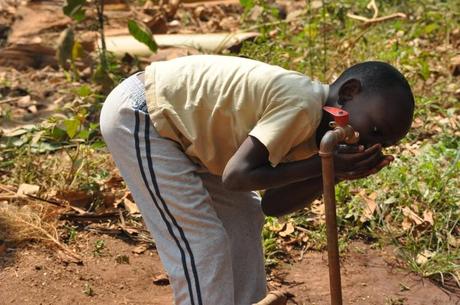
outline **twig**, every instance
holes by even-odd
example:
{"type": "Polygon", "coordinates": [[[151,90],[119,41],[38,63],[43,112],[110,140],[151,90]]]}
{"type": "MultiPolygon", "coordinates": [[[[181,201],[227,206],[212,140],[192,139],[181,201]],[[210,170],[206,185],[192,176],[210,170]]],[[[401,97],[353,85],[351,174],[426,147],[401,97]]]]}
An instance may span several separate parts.
{"type": "Polygon", "coordinates": [[[370,19],[366,17],[361,16],[348,13],[347,16],[353,19],[359,20],[364,22],[364,25],[368,25],[385,21],[397,18],[403,18],[403,19],[407,18],[407,15],[403,13],[398,12],[393,14],[377,18],[374,18],[370,19]]]}
{"type": "Polygon", "coordinates": [[[375,0],[371,0],[367,6],[368,9],[372,9],[374,10],[374,14],[372,18],[372,19],[376,19],[378,15],[379,11],[377,6],[375,2],[375,0]]]}
{"type": "Polygon", "coordinates": [[[113,218],[118,216],[118,212],[108,212],[106,213],[99,214],[87,213],[82,214],[66,213],[61,215],[59,219],[72,220],[93,221],[96,219],[113,218]]]}
{"type": "Polygon", "coordinates": [[[106,44],[104,30],[104,2],[103,0],[99,0],[96,4],[96,6],[98,22],[99,31],[101,39],[101,53],[100,55],[101,65],[105,73],[107,73],[108,68],[106,44]]]}
{"type": "Polygon", "coordinates": [[[392,19],[397,18],[407,18],[407,15],[403,13],[398,12],[393,14],[381,17],[377,17],[379,13],[378,7],[377,6],[375,0],[371,0],[368,4],[366,8],[371,9],[374,11],[373,17],[369,18],[362,16],[357,15],[350,13],[347,14],[348,17],[354,19],[358,20],[363,21],[365,26],[368,25],[375,23],[381,22],[392,19]]]}
{"type": "Polygon", "coordinates": [[[11,193],[15,194],[17,192],[12,190],[12,188],[11,190],[9,186],[3,185],[0,184],[0,189],[1,189],[9,193],[11,193]]]}
{"type": "Polygon", "coordinates": [[[14,199],[19,198],[16,194],[12,195],[1,195],[0,197],[0,201],[6,200],[10,200],[14,199]]]}
{"type": "Polygon", "coordinates": [[[26,196],[17,196],[17,198],[22,198],[29,197],[29,198],[44,202],[61,207],[66,207],[63,203],[49,199],[44,198],[36,196],[29,194],[23,194],[26,196]]]}
{"type": "Polygon", "coordinates": [[[1,99],[0,104],[4,104],[12,102],[14,102],[20,99],[22,97],[13,97],[8,99],[2,100],[1,99]]]}

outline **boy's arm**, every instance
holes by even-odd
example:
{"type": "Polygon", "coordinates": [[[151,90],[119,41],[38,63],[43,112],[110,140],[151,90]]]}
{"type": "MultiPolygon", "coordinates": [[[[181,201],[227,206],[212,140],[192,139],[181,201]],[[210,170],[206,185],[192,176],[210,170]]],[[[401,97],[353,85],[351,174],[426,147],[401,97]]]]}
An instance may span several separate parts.
{"type": "MultiPolygon", "coordinates": [[[[222,179],[224,184],[228,189],[242,191],[267,189],[280,187],[305,180],[321,177],[321,158],[317,155],[305,160],[286,163],[280,163],[277,167],[272,167],[269,162],[269,153],[265,146],[258,140],[250,135],[243,143],[227,164],[224,171],[222,179]]],[[[375,145],[365,150],[361,150],[355,153],[335,154],[334,159],[337,176],[341,178],[354,177],[364,177],[375,172],[376,164],[382,163],[381,145],[375,145]]]]}
{"type": "Polygon", "coordinates": [[[278,187],[308,179],[320,177],[321,173],[321,162],[319,156],[315,156],[310,159],[287,163],[282,163],[275,167],[271,166],[269,160],[269,153],[265,146],[258,140],[252,136],[248,136],[238,150],[226,165],[222,179],[225,187],[229,189],[239,191],[260,190],[274,187],[278,187]]]}
{"type": "Polygon", "coordinates": [[[281,216],[290,213],[308,206],[317,198],[323,193],[322,177],[319,177],[290,184],[282,187],[269,189],[265,191],[262,200],[262,209],[265,215],[272,216],[281,216]]]}
{"type": "MultiPolygon", "coordinates": [[[[281,187],[268,189],[264,193],[262,200],[262,209],[265,214],[269,216],[281,216],[303,208],[310,205],[312,201],[319,197],[323,192],[323,184],[322,177],[318,177],[286,185],[281,187]]],[[[371,169],[365,172],[354,172],[336,175],[336,182],[343,180],[353,180],[366,177],[379,171],[393,160],[393,156],[383,156],[382,160],[375,166],[371,169]]]]}

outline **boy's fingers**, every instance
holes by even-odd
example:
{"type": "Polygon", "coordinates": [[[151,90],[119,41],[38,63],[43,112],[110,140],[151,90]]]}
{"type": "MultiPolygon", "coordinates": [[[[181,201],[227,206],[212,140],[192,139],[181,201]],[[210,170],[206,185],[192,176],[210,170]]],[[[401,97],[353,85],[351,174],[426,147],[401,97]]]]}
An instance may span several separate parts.
{"type": "Polygon", "coordinates": [[[361,152],[350,154],[343,154],[340,156],[344,161],[349,162],[358,162],[366,159],[370,156],[377,153],[380,153],[381,148],[381,144],[376,144],[372,146],[361,152]]]}
{"type": "Polygon", "coordinates": [[[353,180],[364,178],[369,176],[378,172],[383,168],[389,165],[394,159],[394,157],[389,155],[385,155],[382,161],[374,167],[370,169],[346,172],[341,174],[337,174],[337,175],[340,179],[353,180]]]}
{"type": "Polygon", "coordinates": [[[364,151],[364,146],[362,145],[353,145],[343,144],[339,144],[337,147],[337,152],[346,154],[349,153],[358,153],[364,151]]]}
{"type": "Polygon", "coordinates": [[[370,169],[376,166],[384,157],[381,151],[377,151],[377,152],[369,156],[368,158],[356,163],[355,162],[355,167],[358,168],[363,168],[370,169]]]}

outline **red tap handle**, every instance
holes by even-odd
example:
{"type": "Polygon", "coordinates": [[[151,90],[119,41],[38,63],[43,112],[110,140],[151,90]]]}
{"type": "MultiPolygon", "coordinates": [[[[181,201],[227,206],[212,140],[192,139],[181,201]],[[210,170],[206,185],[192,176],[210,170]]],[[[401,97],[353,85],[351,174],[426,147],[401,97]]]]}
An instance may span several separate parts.
{"type": "Polygon", "coordinates": [[[344,126],[348,124],[349,118],[349,113],[346,111],[339,108],[327,106],[324,106],[323,109],[325,111],[332,115],[336,124],[340,126],[344,126]]]}

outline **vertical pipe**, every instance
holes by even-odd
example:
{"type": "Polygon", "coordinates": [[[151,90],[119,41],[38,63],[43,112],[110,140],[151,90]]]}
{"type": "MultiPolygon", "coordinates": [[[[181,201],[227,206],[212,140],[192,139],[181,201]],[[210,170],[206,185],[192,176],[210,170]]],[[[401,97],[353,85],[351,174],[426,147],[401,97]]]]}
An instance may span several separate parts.
{"type": "Polygon", "coordinates": [[[328,263],[329,267],[329,275],[331,299],[331,305],[342,305],[342,297],[341,280],[338,241],[335,194],[335,183],[334,166],[332,156],[332,154],[322,154],[322,166],[323,188],[325,207],[327,234],[328,263]]]}

